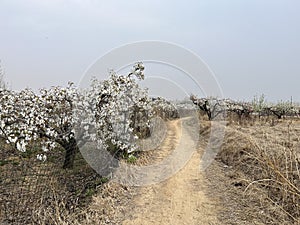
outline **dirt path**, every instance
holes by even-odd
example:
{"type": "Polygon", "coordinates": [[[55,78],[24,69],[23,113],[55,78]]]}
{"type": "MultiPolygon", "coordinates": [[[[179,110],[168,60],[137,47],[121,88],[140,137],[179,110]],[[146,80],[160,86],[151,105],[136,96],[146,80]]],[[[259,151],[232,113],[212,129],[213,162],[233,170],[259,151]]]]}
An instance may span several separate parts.
{"type": "MultiPolygon", "coordinates": [[[[201,150],[199,149],[194,152],[191,158],[185,166],[177,173],[164,182],[144,187],[138,188],[138,194],[133,200],[134,207],[133,211],[127,214],[129,217],[121,224],[190,224],[220,224],[217,219],[218,208],[217,203],[208,198],[205,193],[207,187],[205,183],[204,175],[200,172],[199,167],[200,156],[201,150]]],[[[160,148],[160,155],[166,155],[166,152],[170,152],[170,145],[178,145],[179,139],[183,139],[180,144],[179,148],[189,147],[191,143],[183,143],[190,140],[185,135],[187,134],[180,128],[181,120],[175,120],[168,124],[169,129],[166,139],[160,148]]]]}

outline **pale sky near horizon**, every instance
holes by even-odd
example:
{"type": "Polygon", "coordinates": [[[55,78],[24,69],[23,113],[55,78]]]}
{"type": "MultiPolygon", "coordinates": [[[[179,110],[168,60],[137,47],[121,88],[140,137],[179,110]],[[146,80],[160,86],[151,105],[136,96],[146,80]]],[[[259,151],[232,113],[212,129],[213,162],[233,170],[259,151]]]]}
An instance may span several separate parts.
{"type": "Polygon", "coordinates": [[[67,0],[0,0],[0,56],[1,64],[5,71],[5,79],[11,85],[12,89],[48,87],[52,85],[64,85],[70,80],[78,82],[88,67],[98,58],[112,49],[128,43],[146,40],[159,40],[178,44],[192,51],[201,57],[213,71],[223,91],[224,97],[249,100],[255,95],[265,94],[270,101],[287,100],[292,96],[294,100],[300,102],[299,86],[300,82],[300,1],[294,0],[254,0],[250,1],[234,0],[162,1],[154,0],[150,1],[140,0],[125,1],[67,0]]]}

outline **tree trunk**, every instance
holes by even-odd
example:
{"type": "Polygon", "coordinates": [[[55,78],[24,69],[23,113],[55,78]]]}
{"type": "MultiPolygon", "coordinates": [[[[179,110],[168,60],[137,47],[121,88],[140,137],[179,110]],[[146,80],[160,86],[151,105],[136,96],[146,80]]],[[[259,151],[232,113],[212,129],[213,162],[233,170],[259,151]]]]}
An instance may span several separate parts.
{"type": "Polygon", "coordinates": [[[65,158],[63,168],[66,169],[72,169],[74,165],[74,161],[75,159],[76,153],[79,149],[78,150],[77,142],[75,138],[72,138],[68,141],[70,142],[65,142],[65,144],[63,146],[65,150],[65,158]]]}

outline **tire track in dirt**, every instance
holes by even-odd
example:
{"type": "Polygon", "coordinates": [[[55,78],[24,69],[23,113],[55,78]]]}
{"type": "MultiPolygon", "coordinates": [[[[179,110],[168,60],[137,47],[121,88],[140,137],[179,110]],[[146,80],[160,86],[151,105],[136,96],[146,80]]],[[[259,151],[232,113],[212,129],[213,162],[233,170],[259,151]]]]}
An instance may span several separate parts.
{"type": "MultiPolygon", "coordinates": [[[[177,173],[164,182],[144,187],[138,187],[138,194],[133,200],[134,207],[132,212],[124,213],[129,216],[121,223],[127,225],[136,224],[200,224],[220,224],[217,218],[218,209],[219,209],[218,203],[208,198],[205,193],[207,188],[204,176],[199,169],[199,165],[201,154],[201,148],[194,152],[191,158],[185,166],[177,173]]],[[[170,152],[170,144],[179,143],[179,139],[183,142],[182,146],[190,147],[190,143],[185,143],[191,141],[187,136],[182,136],[188,132],[183,132],[181,124],[182,120],[169,121],[168,129],[172,129],[167,134],[166,140],[159,148],[161,152],[160,155],[166,155],[166,152],[170,152]],[[170,138],[173,138],[172,142],[170,142],[170,138]]],[[[181,147],[183,152],[185,147],[181,147]]]]}

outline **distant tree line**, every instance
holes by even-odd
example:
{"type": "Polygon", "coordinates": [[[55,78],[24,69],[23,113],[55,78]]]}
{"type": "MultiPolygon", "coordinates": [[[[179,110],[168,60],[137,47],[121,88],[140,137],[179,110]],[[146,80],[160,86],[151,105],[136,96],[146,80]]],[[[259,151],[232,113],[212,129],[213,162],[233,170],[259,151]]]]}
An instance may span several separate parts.
{"type": "Polygon", "coordinates": [[[266,100],[264,95],[258,96],[260,97],[255,96],[251,102],[241,101],[237,101],[229,99],[220,99],[213,97],[203,98],[199,98],[195,95],[191,95],[190,99],[200,110],[206,114],[209,120],[213,120],[220,115],[223,115],[227,113],[233,113],[237,115],[239,119],[245,118],[249,118],[251,116],[258,116],[259,118],[265,116],[274,116],[280,119],[287,117],[300,117],[300,106],[290,101],[280,101],[276,103],[268,103],[266,100]]]}

